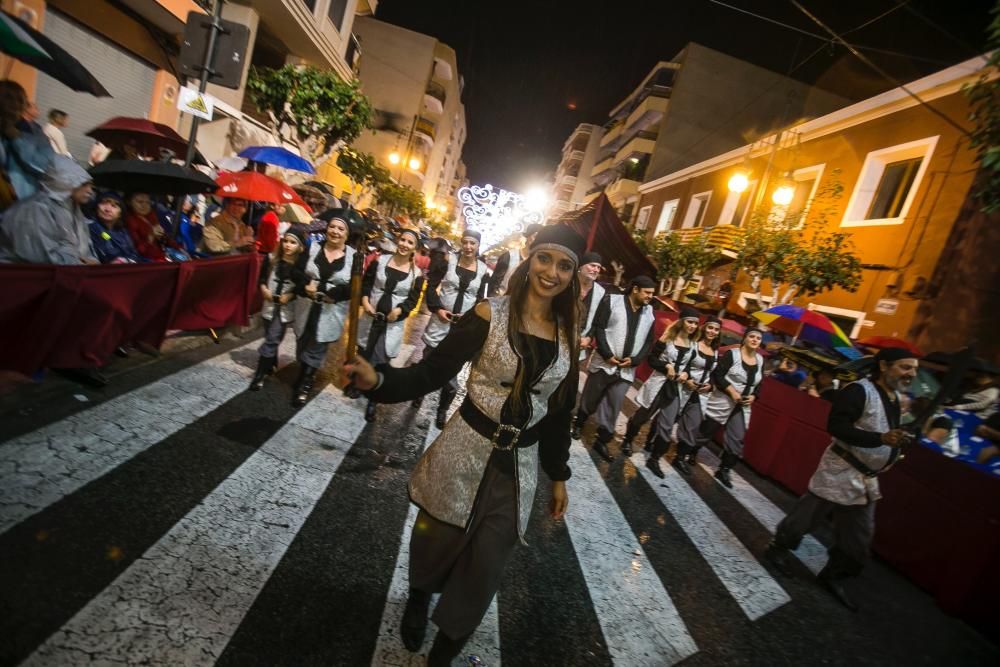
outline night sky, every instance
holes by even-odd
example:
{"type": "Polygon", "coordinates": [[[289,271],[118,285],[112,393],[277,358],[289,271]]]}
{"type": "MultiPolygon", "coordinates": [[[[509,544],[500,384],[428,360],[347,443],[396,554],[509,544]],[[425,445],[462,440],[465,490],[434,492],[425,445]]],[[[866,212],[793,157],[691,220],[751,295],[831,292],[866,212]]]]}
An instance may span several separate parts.
{"type": "MultiPolygon", "coordinates": [[[[784,74],[797,65],[791,76],[857,100],[893,87],[842,48],[747,15],[708,0],[668,0],[613,3],[564,0],[505,1],[469,0],[380,0],[375,18],[433,36],[457,50],[460,74],[464,77],[468,136],[463,153],[472,183],[491,183],[516,191],[541,180],[559,164],[561,146],[574,126],[584,121],[603,125],[611,108],[629,94],[658,60],[671,60],[690,40],[784,74]]],[[[862,51],[904,83],[984,52],[985,34],[994,0],[848,0],[799,0],[806,8],[851,43],[897,52],[903,56],[862,51]],[[899,5],[896,9],[866,26],[860,26],[899,5]]],[[[816,34],[823,32],[787,0],[724,0],[729,4],[816,34]]]]}

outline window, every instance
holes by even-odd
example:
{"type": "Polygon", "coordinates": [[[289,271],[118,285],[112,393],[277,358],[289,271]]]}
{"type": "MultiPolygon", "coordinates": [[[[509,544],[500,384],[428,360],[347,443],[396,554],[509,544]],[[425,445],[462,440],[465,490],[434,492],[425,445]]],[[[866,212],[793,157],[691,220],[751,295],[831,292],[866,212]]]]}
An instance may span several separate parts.
{"type": "Polygon", "coordinates": [[[688,228],[699,227],[702,225],[711,195],[711,190],[694,195],[691,199],[681,228],[688,228]]]}
{"type": "Polygon", "coordinates": [[[646,205],[648,206],[641,207],[638,213],[635,225],[635,230],[639,231],[646,230],[648,225],[648,219],[652,209],[652,205],[646,205]]]}
{"type": "Polygon", "coordinates": [[[743,223],[747,213],[751,199],[756,188],[757,181],[751,181],[743,192],[729,192],[723,206],[718,222],[721,225],[730,225],[739,226],[743,223]]]}
{"type": "Polygon", "coordinates": [[[776,204],[772,206],[768,219],[774,222],[781,222],[788,216],[794,216],[798,218],[797,226],[801,227],[804,223],[810,205],[815,195],[825,164],[820,164],[796,170],[791,176],[794,183],[794,192],[791,202],[786,206],[776,204]]]}
{"type": "Polygon", "coordinates": [[[343,21],[347,8],[348,0],[330,0],[330,4],[328,10],[328,16],[331,21],[339,32],[342,29],[343,21]]]}
{"type": "Polygon", "coordinates": [[[755,312],[759,310],[766,310],[770,305],[773,300],[773,297],[762,294],[759,303],[756,293],[748,292],[741,292],[737,298],[737,302],[740,307],[749,313],[755,312]]]}
{"type": "Polygon", "coordinates": [[[866,312],[825,306],[809,303],[807,308],[821,313],[825,315],[839,327],[845,334],[851,338],[857,338],[865,320],[866,312]]]}
{"type": "Polygon", "coordinates": [[[675,199],[664,203],[656,227],[654,234],[659,235],[668,231],[671,227],[679,204],[679,200],[675,199]]]}
{"type": "Polygon", "coordinates": [[[902,224],[914,200],[939,137],[935,136],[871,152],[867,155],[845,213],[842,226],[864,226],[902,224]]]}

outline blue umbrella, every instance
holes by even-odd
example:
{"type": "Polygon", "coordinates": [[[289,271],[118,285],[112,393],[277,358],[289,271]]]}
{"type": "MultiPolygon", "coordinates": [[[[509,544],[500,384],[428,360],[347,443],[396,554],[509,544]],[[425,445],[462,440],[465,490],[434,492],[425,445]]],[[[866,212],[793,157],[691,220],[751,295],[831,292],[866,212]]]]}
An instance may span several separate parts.
{"type": "Polygon", "coordinates": [[[314,167],[305,159],[282,147],[272,146],[251,146],[240,152],[237,156],[253,161],[312,174],[316,173],[314,167]]]}

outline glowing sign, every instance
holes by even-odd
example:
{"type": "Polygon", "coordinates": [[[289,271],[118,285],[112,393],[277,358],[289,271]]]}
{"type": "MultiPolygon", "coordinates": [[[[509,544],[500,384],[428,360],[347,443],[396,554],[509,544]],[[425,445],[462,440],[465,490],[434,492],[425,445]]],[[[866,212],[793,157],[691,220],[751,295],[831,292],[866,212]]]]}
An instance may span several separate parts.
{"type": "Polygon", "coordinates": [[[458,198],[468,228],[478,231],[482,236],[481,249],[485,250],[495,245],[511,234],[523,231],[528,225],[542,222],[543,212],[534,201],[530,201],[520,194],[497,188],[488,184],[484,186],[467,186],[459,189],[458,198]]]}

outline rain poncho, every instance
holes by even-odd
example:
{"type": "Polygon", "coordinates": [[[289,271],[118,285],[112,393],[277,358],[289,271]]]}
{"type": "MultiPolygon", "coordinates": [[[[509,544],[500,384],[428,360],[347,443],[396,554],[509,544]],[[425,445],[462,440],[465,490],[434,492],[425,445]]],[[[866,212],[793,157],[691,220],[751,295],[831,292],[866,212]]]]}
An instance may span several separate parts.
{"type": "Polygon", "coordinates": [[[90,175],[72,159],[55,155],[42,181],[40,190],[29,198],[16,202],[4,213],[0,228],[0,261],[68,265],[82,264],[86,260],[97,262],[91,243],[87,220],[80,208],[71,198],[72,191],[90,181],[90,175]]]}

